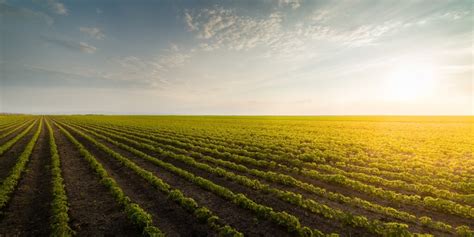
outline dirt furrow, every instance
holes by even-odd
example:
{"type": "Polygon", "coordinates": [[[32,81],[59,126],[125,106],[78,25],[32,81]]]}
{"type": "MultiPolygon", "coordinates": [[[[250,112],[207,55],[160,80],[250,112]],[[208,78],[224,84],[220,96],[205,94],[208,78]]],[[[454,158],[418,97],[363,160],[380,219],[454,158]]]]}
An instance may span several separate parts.
{"type": "Polygon", "coordinates": [[[70,208],[69,213],[71,222],[69,226],[76,232],[77,236],[136,236],[140,234],[138,229],[129,221],[107,189],[100,181],[99,177],[92,170],[86,160],[83,159],[78,151],[74,146],[59,130],[56,126],[53,126],[54,134],[58,148],[59,155],[61,160],[61,166],[67,195],[70,208]]]}
{"type": "MultiPolygon", "coordinates": [[[[134,155],[102,140],[95,138],[115,151],[130,159],[138,165],[145,169],[150,171],[173,187],[182,191],[185,195],[194,199],[201,205],[206,206],[224,221],[246,235],[251,236],[266,236],[270,233],[274,233],[278,236],[288,236],[285,230],[271,222],[267,220],[258,219],[255,214],[245,209],[242,209],[226,200],[210,192],[200,188],[200,187],[168,171],[137,157],[134,155]]],[[[102,153],[97,149],[89,146],[90,150],[96,150],[95,152],[102,153]]],[[[79,136],[71,130],[68,131],[72,132],[79,139],[79,136]]],[[[79,141],[86,143],[84,138],[79,141]]]]}
{"type": "Polygon", "coordinates": [[[0,229],[9,235],[30,236],[46,236],[49,232],[49,227],[48,222],[50,215],[50,203],[52,199],[51,186],[50,165],[49,145],[47,137],[48,135],[44,125],[38,140],[35,146],[26,170],[21,179],[18,185],[18,189],[14,193],[10,202],[4,211],[5,215],[0,222],[0,229]]]}
{"type": "MultiPolygon", "coordinates": [[[[11,148],[2,155],[0,157],[0,181],[3,181],[9,174],[11,170],[16,163],[18,158],[24,150],[25,149],[27,144],[31,139],[33,137],[34,133],[39,125],[37,124],[22,138],[15,143],[11,148]]],[[[24,128],[17,133],[19,133],[25,129],[26,129],[26,127],[24,128]]]]}

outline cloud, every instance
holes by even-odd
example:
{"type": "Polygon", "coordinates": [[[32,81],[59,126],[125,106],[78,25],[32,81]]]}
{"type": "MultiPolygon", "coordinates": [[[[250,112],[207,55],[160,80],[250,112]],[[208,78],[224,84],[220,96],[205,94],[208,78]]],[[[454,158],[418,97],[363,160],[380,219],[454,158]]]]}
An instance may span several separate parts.
{"type": "Polygon", "coordinates": [[[79,28],[80,32],[84,33],[91,37],[98,39],[102,39],[105,38],[105,35],[99,28],[95,27],[81,27],[79,28]]]}
{"type": "Polygon", "coordinates": [[[186,11],[185,14],[184,19],[186,24],[190,31],[194,31],[197,30],[197,25],[196,27],[193,23],[193,18],[189,12],[190,11],[186,11]]]}
{"type": "Polygon", "coordinates": [[[68,10],[64,4],[56,0],[48,0],[47,3],[52,11],[57,14],[60,15],[68,15],[68,10]]]}
{"type": "Polygon", "coordinates": [[[215,48],[226,47],[233,50],[247,50],[255,47],[260,44],[267,44],[275,41],[275,39],[281,36],[281,27],[282,15],[278,13],[273,13],[267,18],[261,18],[259,19],[246,16],[239,16],[233,10],[216,7],[218,8],[206,9],[196,12],[187,11],[185,17],[189,31],[197,33],[197,38],[207,41],[201,45],[206,48],[215,48]]]}
{"type": "MultiPolygon", "coordinates": [[[[269,57],[284,57],[289,58],[302,54],[310,54],[309,49],[314,50],[314,45],[321,42],[343,47],[364,47],[378,44],[383,37],[400,32],[403,28],[410,27],[421,21],[429,22],[435,19],[455,20],[469,15],[469,11],[447,11],[424,16],[410,15],[403,16],[396,18],[387,18],[381,17],[376,21],[366,21],[370,18],[363,17],[357,18],[353,22],[346,24],[340,24],[347,20],[347,15],[338,13],[349,5],[343,4],[321,7],[315,10],[301,19],[296,19],[296,22],[288,16],[288,13],[276,11],[267,15],[253,16],[241,15],[234,9],[229,9],[217,6],[210,8],[186,10],[184,14],[184,20],[188,31],[193,32],[198,40],[197,49],[207,51],[222,49],[241,51],[262,47],[268,51],[263,54],[269,57]]],[[[289,4],[293,1],[283,1],[278,4],[289,4]]]]}
{"type": "Polygon", "coordinates": [[[4,3],[0,3],[0,16],[4,17],[3,16],[16,18],[29,21],[38,22],[44,22],[48,25],[52,25],[54,22],[53,18],[46,14],[41,12],[35,11],[25,8],[20,8],[12,6],[9,5],[4,3]]]}
{"type": "Polygon", "coordinates": [[[96,47],[86,44],[88,43],[83,42],[79,42],[79,47],[82,52],[90,53],[94,53],[97,49],[96,47]]]}
{"type": "Polygon", "coordinates": [[[463,11],[450,11],[443,14],[439,16],[441,18],[453,20],[456,20],[461,19],[467,16],[469,16],[470,12],[471,11],[465,10],[463,11]]]}
{"type": "Polygon", "coordinates": [[[360,46],[369,45],[373,43],[386,34],[394,31],[403,24],[400,22],[394,22],[388,21],[380,24],[369,24],[360,26],[352,30],[344,32],[337,33],[332,36],[332,40],[338,41],[344,44],[352,46],[360,46]]]}
{"type": "Polygon", "coordinates": [[[100,15],[101,14],[104,12],[99,8],[96,8],[96,13],[100,15]]]}
{"type": "Polygon", "coordinates": [[[150,87],[163,87],[169,83],[170,78],[169,74],[171,70],[183,66],[186,62],[192,56],[193,52],[189,51],[183,51],[181,48],[174,44],[170,44],[169,49],[165,50],[163,54],[158,57],[152,58],[146,58],[135,56],[130,56],[114,58],[110,62],[118,66],[114,73],[109,75],[109,79],[134,81],[140,84],[144,84],[150,87]]]}
{"type": "Polygon", "coordinates": [[[278,3],[279,6],[282,7],[288,7],[288,6],[292,8],[292,9],[296,9],[300,7],[301,5],[301,1],[299,0],[279,0],[278,3]]]}
{"type": "Polygon", "coordinates": [[[98,76],[85,71],[78,72],[69,70],[59,69],[42,66],[34,65],[24,65],[24,69],[34,72],[44,73],[53,75],[53,74],[65,76],[76,77],[96,77],[98,76]]]}
{"type": "Polygon", "coordinates": [[[96,52],[97,48],[84,42],[78,42],[71,40],[62,39],[56,38],[51,38],[44,36],[43,37],[47,42],[64,47],[73,50],[78,50],[82,52],[91,54],[96,52]]]}

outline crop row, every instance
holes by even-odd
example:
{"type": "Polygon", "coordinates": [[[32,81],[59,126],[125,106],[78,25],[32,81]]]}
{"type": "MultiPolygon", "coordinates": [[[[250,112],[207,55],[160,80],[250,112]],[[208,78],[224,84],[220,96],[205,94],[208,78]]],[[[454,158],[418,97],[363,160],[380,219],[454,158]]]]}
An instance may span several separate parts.
{"type": "Polygon", "coordinates": [[[13,138],[1,145],[0,146],[0,155],[2,155],[4,153],[14,145],[15,143],[26,135],[36,123],[36,120],[35,122],[30,124],[26,129],[19,134],[17,135],[13,138]]]}
{"type": "MultiPolygon", "coordinates": [[[[258,217],[271,220],[276,224],[286,228],[289,233],[293,233],[302,236],[325,236],[321,231],[312,229],[301,225],[298,218],[285,212],[281,212],[275,211],[271,208],[257,203],[253,201],[243,194],[236,194],[229,189],[216,184],[204,178],[195,175],[189,172],[179,168],[171,164],[152,157],[144,153],[124,144],[110,141],[113,144],[123,149],[128,151],[137,156],[169,171],[197,185],[202,188],[211,192],[245,209],[247,209],[255,213],[258,217]]],[[[91,137],[72,127],[68,127],[70,128],[103,150],[110,154],[114,154],[114,157],[119,157],[125,160],[129,161],[129,160],[100,143],[91,137]]]]}
{"type": "MultiPolygon", "coordinates": [[[[21,176],[25,169],[39,136],[41,131],[42,127],[43,120],[41,119],[39,123],[38,128],[24,150],[18,158],[16,163],[10,172],[8,177],[4,179],[0,186],[0,210],[7,204],[11,197],[11,195],[15,189],[21,177],[21,176]]],[[[27,134],[25,133],[30,129],[28,129],[23,133],[27,134]]],[[[34,125],[32,124],[30,128],[34,125]]]]}
{"type": "MultiPolygon", "coordinates": [[[[437,179],[435,183],[432,177],[422,176],[421,178],[426,182],[423,184],[419,184],[420,179],[409,173],[404,171],[408,176],[403,176],[398,172],[389,172],[373,168],[365,167],[368,164],[364,163],[364,167],[353,165],[355,162],[346,162],[339,160],[334,161],[323,154],[311,153],[289,158],[287,153],[275,155],[271,155],[268,151],[259,151],[247,152],[242,149],[218,145],[214,145],[207,140],[201,141],[185,138],[180,138],[176,141],[183,144],[199,146],[200,148],[208,147],[219,152],[235,154],[250,157],[254,157],[263,160],[277,161],[280,163],[298,167],[318,168],[321,163],[331,162],[332,167],[331,172],[336,170],[340,173],[346,172],[342,169],[352,168],[362,175],[358,176],[354,175],[351,176],[363,181],[368,181],[394,188],[401,188],[410,191],[418,191],[435,195],[435,197],[442,197],[450,199],[472,202],[473,195],[462,195],[445,190],[441,190],[440,187],[445,187],[458,190],[467,193],[474,191],[474,182],[463,181],[457,182],[451,182],[444,179],[437,179]],[[388,180],[380,177],[385,177],[386,175],[397,180],[388,180]],[[442,186],[434,186],[431,184],[442,184],[442,186]],[[412,177],[406,181],[406,177],[412,177]],[[409,182],[417,182],[415,183],[406,183],[409,182]]],[[[155,134],[164,140],[168,140],[172,138],[174,140],[178,139],[176,136],[168,136],[161,134],[155,134]]],[[[143,133],[143,130],[140,131],[136,130],[130,132],[143,133]]]]}
{"type": "MultiPolygon", "coordinates": [[[[454,196],[459,200],[464,200],[463,196],[444,190],[439,190],[440,186],[432,186],[441,183],[445,187],[467,193],[472,193],[474,190],[474,183],[464,179],[466,181],[451,182],[446,179],[436,179],[436,182],[433,181],[433,176],[421,176],[426,184],[418,184],[420,175],[415,176],[410,173],[405,171],[411,178],[407,180],[405,176],[398,175],[401,171],[393,172],[387,172],[382,169],[375,168],[369,169],[366,164],[377,164],[375,167],[391,169],[386,165],[400,167],[394,160],[383,163],[378,160],[376,163],[363,159],[359,156],[347,163],[345,156],[337,154],[330,155],[331,149],[324,152],[317,150],[307,153],[290,157],[287,152],[279,152],[272,155],[271,149],[259,150],[253,150],[253,152],[247,152],[239,148],[230,148],[225,143],[217,146],[207,145],[209,147],[224,151],[247,156],[270,160],[277,160],[288,164],[292,166],[301,167],[308,165],[311,167],[324,163],[331,163],[333,170],[337,167],[339,169],[350,167],[368,175],[374,175],[378,176],[376,180],[371,181],[394,188],[403,188],[410,191],[414,191],[418,190],[422,192],[428,193],[442,197],[450,197],[454,196]],[[382,178],[388,176],[397,180],[386,180],[382,178]],[[374,170],[381,172],[369,172],[374,170]],[[412,184],[405,182],[413,182],[412,184]],[[360,164],[358,167],[356,164],[360,164]]],[[[184,138],[182,141],[185,143],[191,143],[193,140],[184,138]]],[[[200,143],[194,143],[201,146],[210,142],[205,141],[200,143]]],[[[174,137],[172,135],[165,137],[174,137]]]]}
{"type": "Polygon", "coordinates": [[[168,198],[176,203],[195,216],[200,221],[208,224],[213,229],[225,236],[242,236],[239,232],[230,226],[222,224],[219,217],[215,215],[206,207],[200,207],[194,199],[185,196],[180,190],[171,188],[171,186],[159,178],[155,176],[150,172],[136,165],[136,164],[95,140],[85,134],[66,125],[66,126],[74,131],[99,148],[103,150],[116,160],[136,173],[160,191],[166,194],[168,198]]]}
{"type": "Polygon", "coordinates": [[[123,209],[127,215],[128,218],[143,231],[143,234],[149,236],[164,236],[163,234],[157,227],[153,226],[152,216],[144,210],[137,204],[132,202],[130,198],[124,194],[123,190],[119,186],[114,179],[110,177],[106,170],[103,167],[89,151],[67,131],[63,127],[58,124],[56,125],[60,130],[79,151],[82,157],[88,162],[91,167],[100,178],[103,185],[108,188],[111,193],[117,202],[123,209]]]}
{"type": "MultiPolygon", "coordinates": [[[[121,144],[110,138],[113,137],[124,141],[137,147],[146,149],[182,162],[188,165],[228,179],[255,190],[258,190],[264,193],[269,193],[282,200],[308,210],[309,211],[321,215],[325,218],[329,219],[333,219],[350,226],[363,228],[372,233],[385,236],[396,235],[402,236],[409,235],[408,226],[398,223],[386,223],[376,220],[369,220],[366,216],[353,215],[330,207],[311,199],[305,199],[302,195],[289,191],[285,191],[274,188],[262,183],[257,180],[253,179],[227,171],[221,168],[214,168],[206,164],[199,162],[188,156],[171,152],[165,151],[157,147],[122,137],[114,135],[110,133],[104,132],[108,137],[99,134],[85,128],[81,128],[95,136],[112,143],[121,144]]],[[[277,179],[276,175],[269,173],[270,179],[277,179]]]]}
{"type": "MultiPolygon", "coordinates": [[[[419,220],[414,216],[405,212],[402,212],[395,209],[382,206],[357,198],[346,197],[338,193],[328,192],[326,190],[316,187],[311,184],[305,183],[283,174],[279,174],[272,172],[267,172],[248,168],[242,165],[227,161],[217,159],[189,150],[185,150],[168,145],[160,144],[144,138],[114,131],[106,131],[94,128],[88,127],[88,131],[93,130],[114,138],[125,141],[130,144],[167,155],[176,159],[177,158],[187,163],[193,163],[186,158],[187,157],[177,155],[173,153],[164,151],[161,148],[183,154],[187,154],[198,159],[203,160],[210,163],[253,175],[265,179],[269,181],[300,188],[307,191],[311,192],[334,201],[346,203],[354,206],[359,207],[385,215],[394,217],[408,222],[417,223],[422,222],[423,225],[444,231],[456,231],[450,225],[440,222],[431,220],[429,217],[420,217],[419,220]]],[[[254,181],[247,181],[246,184],[250,186],[262,186],[254,181]]],[[[108,139],[102,136],[100,136],[104,139],[108,139]]],[[[223,171],[214,171],[218,173],[223,171]]],[[[142,136],[146,136],[146,134],[142,134],[142,136]]]]}
{"type": "Polygon", "coordinates": [[[24,122],[18,121],[13,122],[15,123],[9,124],[7,125],[9,126],[5,126],[1,128],[0,129],[0,133],[3,133],[3,134],[0,135],[0,139],[5,137],[9,135],[15,131],[27,122],[23,121],[24,122]],[[8,131],[4,133],[3,132],[5,131],[8,131]]]}
{"type": "Polygon", "coordinates": [[[50,221],[51,223],[51,236],[58,237],[63,237],[71,236],[74,234],[73,230],[69,227],[68,202],[66,192],[64,186],[64,182],[61,173],[61,163],[57,148],[53,131],[47,119],[46,121],[46,125],[49,135],[49,140],[51,160],[52,188],[53,199],[51,203],[52,216],[50,221]]]}
{"type": "MultiPolygon", "coordinates": [[[[289,145],[273,145],[270,147],[266,147],[259,143],[249,143],[244,139],[237,142],[236,141],[235,133],[232,137],[232,140],[222,134],[227,134],[229,133],[214,134],[213,132],[212,137],[199,134],[192,134],[194,140],[197,137],[204,140],[204,142],[209,143],[216,141],[216,137],[221,137],[218,142],[223,146],[230,146],[233,144],[236,149],[240,152],[251,154],[253,152],[247,152],[244,150],[256,145],[259,148],[250,150],[258,152],[260,151],[264,153],[264,155],[269,155],[273,153],[279,156],[288,156],[294,153],[298,155],[298,149],[290,149],[289,145]]],[[[324,141],[322,142],[320,147],[316,149],[313,146],[311,150],[304,149],[311,154],[316,154],[315,157],[320,158],[326,158],[328,162],[332,160],[337,161],[345,157],[338,153],[334,153],[335,149],[326,149],[324,141]],[[322,149],[323,153],[320,153],[322,149]]],[[[365,165],[370,164],[375,161],[377,165],[382,157],[377,156],[375,159],[368,159],[371,157],[363,156],[358,156],[357,159],[365,165]]],[[[444,172],[443,170],[439,170],[434,176],[442,176],[447,178],[450,180],[455,180],[455,178],[462,178],[450,172],[444,172]]],[[[159,133],[168,133],[174,137],[178,137],[180,132],[177,132],[178,129],[170,130],[165,130],[160,128],[159,133]]],[[[393,166],[389,167],[385,166],[380,166],[381,169],[387,168],[387,169],[397,172],[404,171],[399,169],[405,166],[393,166]]],[[[425,159],[420,162],[426,166],[430,162],[425,159]]],[[[433,177],[433,173],[426,171],[426,175],[433,177]]],[[[389,156],[391,162],[394,162],[393,156],[389,156]]],[[[274,141],[275,139],[269,137],[268,141],[274,141]]],[[[417,176],[421,172],[424,170],[417,170],[417,176]]],[[[434,165],[429,168],[435,169],[438,167],[434,165]]],[[[208,131],[199,130],[200,133],[204,133],[208,131]]],[[[297,155],[292,155],[291,158],[297,157],[297,155]]],[[[306,158],[307,154],[301,154],[306,158]]],[[[186,136],[189,137],[189,130],[186,136]]],[[[140,127],[141,130],[146,128],[140,127]]],[[[145,129],[150,130],[150,127],[145,129]]],[[[293,140],[290,138],[286,140],[293,140]]],[[[384,164],[391,164],[389,162],[384,164]]],[[[259,139],[260,141],[265,139],[259,139]]]]}
{"type": "MultiPolygon", "coordinates": [[[[474,208],[467,205],[463,205],[449,200],[427,196],[423,198],[418,195],[408,195],[399,193],[370,185],[356,180],[350,179],[340,174],[327,174],[321,173],[316,170],[304,168],[300,169],[294,168],[296,167],[291,168],[273,161],[256,160],[248,157],[242,158],[242,156],[234,156],[231,154],[227,154],[227,158],[231,158],[238,159],[239,163],[245,163],[255,165],[262,167],[277,167],[296,174],[300,174],[308,177],[313,178],[329,183],[336,184],[348,187],[358,191],[383,198],[387,200],[394,201],[417,206],[422,205],[437,210],[469,218],[474,218],[474,208]]],[[[168,139],[164,139],[155,135],[146,135],[157,140],[185,148],[192,149],[204,152],[209,151],[213,152],[211,148],[203,151],[203,148],[185,143],[168,139]]],[[[126,133],[135,134],[137,133],[127,131],[126,133]]]]}

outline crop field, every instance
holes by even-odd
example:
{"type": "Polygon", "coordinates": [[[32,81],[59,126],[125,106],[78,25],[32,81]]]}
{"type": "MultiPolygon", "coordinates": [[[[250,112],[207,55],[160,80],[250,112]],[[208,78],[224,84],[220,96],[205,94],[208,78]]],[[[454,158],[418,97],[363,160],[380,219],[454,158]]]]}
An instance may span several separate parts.
{"type": "Polygon", "coordinates": [[[168,116],[10,116],[0,116],[0,236],[246,236],[474,236],[474,117],[344,117],[168,116]]]}

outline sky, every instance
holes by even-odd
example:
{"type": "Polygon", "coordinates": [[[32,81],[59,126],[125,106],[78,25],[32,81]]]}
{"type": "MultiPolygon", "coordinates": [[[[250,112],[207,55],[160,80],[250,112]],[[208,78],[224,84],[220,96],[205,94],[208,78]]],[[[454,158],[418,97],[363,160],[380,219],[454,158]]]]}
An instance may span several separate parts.
{"type": "Polygon", "coordinates": [[[239,115],[474,115],[473,45],[473,2],[441,0],[417,1],[399,0],[389,1],[244,0],[236,1],[172,1],[130,0],[126,1],[0,0],[0,112],[48,114],[77,114],[92,113],[115,114],[204,114],[239,115]]]}

